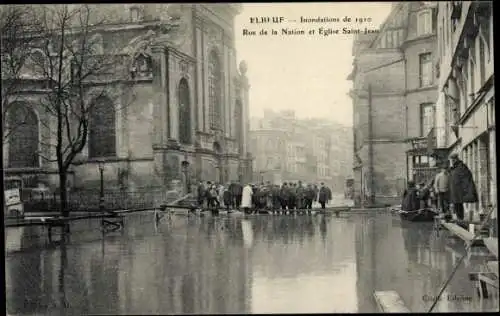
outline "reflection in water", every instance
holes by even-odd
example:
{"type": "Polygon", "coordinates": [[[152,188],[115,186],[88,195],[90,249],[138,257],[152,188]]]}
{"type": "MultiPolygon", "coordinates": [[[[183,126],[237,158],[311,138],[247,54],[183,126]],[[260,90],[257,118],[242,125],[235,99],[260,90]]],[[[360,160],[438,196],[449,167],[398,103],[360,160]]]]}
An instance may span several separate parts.
{"type": "MultiPolygon", "coordinates": [[[[383,215],[357,214],[347,219],[321,216],[261,216],[246,218],[208,217],[204,218],[175,216],[155,226],[150,217],[143,215],[134,215],[128,218],[125,232],[102,240],[97,232],[86,241],[77,242],[73,232],[72,240],[50,249],[32,250],[8,255],[6,259],[7,309],[12,314],[134,314],[221,313],[376,312],[372,293],[377,290],[396,290],[413,312],[425,312],[432,303],[422,297],[436,295],[440,286],[452,270],[454,257],[463,253],[463,248],[447,244],[445,238],[437,238],[426,224],[410,225],[404,228],[393,223],[391,216],[383,215]]],[[[494,299],[481,305],[476,301],[452,301],[444,299],[438,305],[436,311],[454,311],[491,310],[494,299]]],[[[471,267],[462,266],[444,294],[468,296],[473,295],[467,274],[471,267]]],[[[26,244],[25,239],[36,232],[25,228],[19,242],[26,244]]]]}

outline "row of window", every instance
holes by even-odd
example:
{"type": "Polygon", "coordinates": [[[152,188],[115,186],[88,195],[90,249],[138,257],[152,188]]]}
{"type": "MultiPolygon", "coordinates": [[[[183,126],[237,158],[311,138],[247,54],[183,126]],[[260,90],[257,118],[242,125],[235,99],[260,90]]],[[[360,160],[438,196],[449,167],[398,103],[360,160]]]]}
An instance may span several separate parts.
{"type": "Polygon", "coordinates": [[[318,166],[317,171],[317,175],[321,177],[329,177],[330,175],[330,169],[327,167],[322,166],[318,166]]]}
{"type": "MultiPolygon", "coordinates": [[[[39,148],[40,140],[39,119],[33,110],[24,104],[19,103],[12,105],[7,114],[8,118],[7,123],[7,127],[9,131],[8,139],[9,147],[8,155],[9,167],[13,168],[32,167],[40,167],[40,161],[39,148]]],[[[89,123],[88,154],[89,158],[111,157],[116,156],[116,126],[115,119],[116,115],[113,103],[108,97],[101,97],[95,100],[91,108],[89,119],[89,123]]],[[[183,123],[179,125],[179,140],[181,143],[188,144],[192,143],[192,138],[191,109],[189,87],[188,83],[186,79],[181,79],[178,90],[179,110],[179,121],[183,123]]],[[[240,146],[240,151],[242,145],[241,102],[237,102],[235,108],[236,134],[236,139],[240,146]]]]}
{"type": "MultiPolygon", "coordinates": [[[[379,48],[398,48],[402,43],[405,39],[406,34],[404,28],[397,28],[395,29],[388,29],[384,31],[380,38],[379,44],[379,48]]],[[[433,22],[433,18],[435,14],[432,9],[428,8],[421,11],[417,13],[416,36],[423,36],[428,35],[433,33],[435,27],[433,22]]],[[[399,27],[403,25],[403,21],[404,15],[400,14],[395,18],[399,20],[392,21],[394,26],[399,27]]]]}
{"type": "MultiPolygon", "coordinates": [[[[491,25],[491,15],[488,20],[487,15],[482,19],[478,18],[478,32],[474,39],[460,39],[466,40],[470,43],[468,48],[461,48],[459,44],[458,49],[463,49],[467,50],[458,68],[460,69],[457,81],[457,87],[459,91],[459,95],[455,96],[459,101],[459,110],[457,115],[464,112],[467,107],[472,103],[478,90],[483,86],[486,80],[486,65],[490,63],[491,55],[492,34],[491,25]]],[[[447,2],[442,4],[445,13],[440,16],[440,21],[438,37],[438,45],[441,57],[450,52],[450,50],[453,46],[453,36],[456,30],[456,26],[461,22],[458,14],[452,15],[452,11],[460,12],[461,2],[447,2]]]]}

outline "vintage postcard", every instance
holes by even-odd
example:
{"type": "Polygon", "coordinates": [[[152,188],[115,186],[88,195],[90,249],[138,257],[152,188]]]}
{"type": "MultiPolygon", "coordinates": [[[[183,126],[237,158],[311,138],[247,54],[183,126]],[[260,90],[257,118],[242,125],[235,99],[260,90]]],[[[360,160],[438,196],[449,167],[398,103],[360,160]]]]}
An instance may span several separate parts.
{"type": "Polygon", "coordinates": [[[399,2],[241,3],[12,4],[0,6],[3,192],[6,308],[7,315],[187,314],[499,312],[496,142],[494,80],[494,26],[492,1],[404,1],[399,2]]]}

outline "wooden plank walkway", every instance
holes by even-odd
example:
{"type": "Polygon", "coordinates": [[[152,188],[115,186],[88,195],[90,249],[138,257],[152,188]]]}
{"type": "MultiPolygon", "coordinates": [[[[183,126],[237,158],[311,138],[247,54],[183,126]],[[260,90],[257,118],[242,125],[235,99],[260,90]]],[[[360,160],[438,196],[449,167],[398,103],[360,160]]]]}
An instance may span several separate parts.
{"type": "Polygon", "coordinates": [[[400,296],[396,291],[375,291],[374,296],[376,302],[378,306],[380,311],[384,313],[410,313],[410,310],[406,306],[400,296]]]}
{"type": "Polygon", "coordinates": [[[490,237],[483,239],[483,241],[485,245],[492,254],[498,259],[498,238],[490,237]]]}
{"type": "Polygon", "coordinates": [[[467,243],[472,243],[471,247],[472,246],[480,246],[484,245],[483,239],[474,239],[474,234],[473,234],[465,229],[456,224],[443,221],[442,220],[441,225],[444,227],[454,235],[458,237],[467,243]]]}

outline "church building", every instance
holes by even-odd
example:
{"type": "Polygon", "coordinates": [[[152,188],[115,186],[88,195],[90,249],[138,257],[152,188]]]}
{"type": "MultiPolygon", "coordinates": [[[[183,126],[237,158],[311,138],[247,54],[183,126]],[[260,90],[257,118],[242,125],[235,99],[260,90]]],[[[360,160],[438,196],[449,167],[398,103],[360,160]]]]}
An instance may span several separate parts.
{"type": "MultiPolygon", "coordinates": [[[[98,187],[101,168],[107,188],[125,188],[129,190],[152,187],[167,187],[176,182],[195,184],[199,181],[211,181],[223,183],[230,181],[250,182],[252,161],[248,146],[249,85],[246,75],[247,67],[244,61],[237,64],[234,35],[234,19],[241,9],[241,4],[116,4],[96,5],[100,14],[115,20],[93,32],[92,37],[98,44],[96,49],[102,53],[117,52],[122,61],[118,70],[109,75],[114,87],[108,95],[99,96],[90,114],[87,144],[74,160],[69,175],[70,188],[98,187]],[[163,33],[158,29],[164,24],[176,24],[163,33]]],[[[16,101],[24,106],[24,124],[11,132],[3,147],[5,176],[22,176],[27,186],[36,186],[42,183],[54,189],[59,185],[55,151],[46,146],[55,133],[53,120],[36,104],[43,93],[36,89],[25,91],[35,86],[31,77],[23,86],[24,92],[16,101]]],[[[13,107],[12,113],[6,113],[7,125],[15,125],[17,107],[13,107]]]]}

